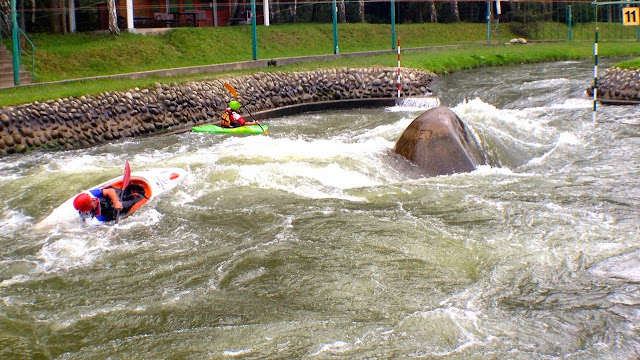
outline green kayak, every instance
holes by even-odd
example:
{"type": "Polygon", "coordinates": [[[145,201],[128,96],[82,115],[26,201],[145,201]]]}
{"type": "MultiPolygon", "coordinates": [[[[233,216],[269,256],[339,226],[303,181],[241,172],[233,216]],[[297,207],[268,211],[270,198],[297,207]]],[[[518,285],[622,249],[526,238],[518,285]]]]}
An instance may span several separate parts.
{"type": "Polygon", "coordinates": [[[197,126],[192,128],[192,131],[197,132],[205,133],[242,134],[263,134],[268,129],[267,125],[262,125],[262,129],[259,125],[251,125],[239,127],[231,128],[227,128],[221,127],[217,125],[209,124],[210,125],[197,126]]]}

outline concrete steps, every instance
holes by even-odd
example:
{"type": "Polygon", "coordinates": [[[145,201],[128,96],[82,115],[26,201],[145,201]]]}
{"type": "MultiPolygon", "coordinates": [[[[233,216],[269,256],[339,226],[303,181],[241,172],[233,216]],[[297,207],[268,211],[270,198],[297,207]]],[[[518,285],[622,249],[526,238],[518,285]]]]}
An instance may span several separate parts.
{"type": "MultiPolygon", "coordinates": [[[[7,50],[5,46],[0,46],[0,88],[13,87],[14,85],[13,63],[13,59],[11,53],[7,50]]],[[[21,64],[19,78],[20,76],[20,85],[29,84],[33,82],[32,76],[28,70],[23,66],[21,64]]]]}

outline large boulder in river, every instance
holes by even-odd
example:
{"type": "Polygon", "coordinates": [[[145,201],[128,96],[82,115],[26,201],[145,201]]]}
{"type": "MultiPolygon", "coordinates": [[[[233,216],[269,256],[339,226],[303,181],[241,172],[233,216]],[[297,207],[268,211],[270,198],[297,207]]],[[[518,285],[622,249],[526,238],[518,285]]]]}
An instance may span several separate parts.
{"type": "Polygon", "coordinates": [[[478,165],[487,164],[485,154],[473,135],[458,116],[452,111],[445,107],[436,107],[426,111],[415,119],[405,130],[395,145],[395,152],[416,164],[424,175],[429,176],[447,175],[455,173],[469,172],[475,170],[478,165]]]}

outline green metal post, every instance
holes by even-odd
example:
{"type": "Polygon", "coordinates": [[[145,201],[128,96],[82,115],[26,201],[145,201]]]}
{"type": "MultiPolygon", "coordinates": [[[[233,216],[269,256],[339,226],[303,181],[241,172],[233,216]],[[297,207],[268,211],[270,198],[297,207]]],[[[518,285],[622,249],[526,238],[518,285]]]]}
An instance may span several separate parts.
{"type": "Polygon", "coordinates": [[[490,1],[487,1],[486,19],[487,25],[487,43],[490,44],[491,44],[491,5],[490,1]]]}
{"type": "Polygon", "coordinates": [[[256,15],[256,4],[255,0],[251,0],[251,9],[252,17],[251,21],[252,25],[252,44],[253,56],[253,60],[257,60],[258,58],[257,45],[257,36],[256,15]]]}
{"type": "Polygon", "coordinates": [[[333,31],[333,38],[334,54],[338,54],[339,53],[338,42],[337,21],[337,5],[336,0],[332,0],[332,11],[333,31]]]}
{"type": "Polygon", "coordinates": [[[395,22],[396,24],[395,15],[395,1],[391,0],[391,31],[392,35],[391,42],[391,49],[395,49],[396,47],[396,33],[395,22]]]}
{"type": "MultiPolygon", "coordinates": [[[[597,22],[597,16],[596,18],[595,38],[594,47],[594,58],[595,62],[594,69],[594,73],[593,106],[593,111],[596,112],[597,110],[598,88],[598,65],[599,59],[598,42],[599,38],[597,22]]],[[[596,12],[597,15],[597,9],[596,12]]]]}
{"type": "Polygon", "coordinates": [[[568,36],[568,40],[571,41],[572,39],[572,20],[571,7],[569,4],[567,12],[567,18],[568,36]]]}
{"type": "Polygon", "coordinates": [[[19,85],[19,83],[20,51],[18,35],[17,8],[16,10],[16,0],[11,0],[11,15],[12,31],[13,63],[14,85],[19,85]]]}

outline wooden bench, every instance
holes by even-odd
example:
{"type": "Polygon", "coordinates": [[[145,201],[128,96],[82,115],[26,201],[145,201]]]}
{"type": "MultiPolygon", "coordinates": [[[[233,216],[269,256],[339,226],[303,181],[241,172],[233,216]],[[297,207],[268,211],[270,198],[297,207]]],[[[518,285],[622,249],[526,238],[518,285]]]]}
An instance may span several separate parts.
{"type": "Polygon", "coordinates": [[[173,27],[174,25],[175,19],[174,14],[168,13],[154,13],[154,20],[157,25],[155,26],[169,27],[173,27]]]}
{"type": "Polygon", "coordinates": [[[180,26],[188,26],[199,27],[201,23],[207,22],[208,20],[206,16],[206,12],[203,10],[189,10],[185,11],[176,13],[180,26]]]}
{"type": "Polygon", "coordinates": [[[149,28],[153,26],[152,18],[148,17],[134,17],[134,27],[147,28],[149,28]]]}

